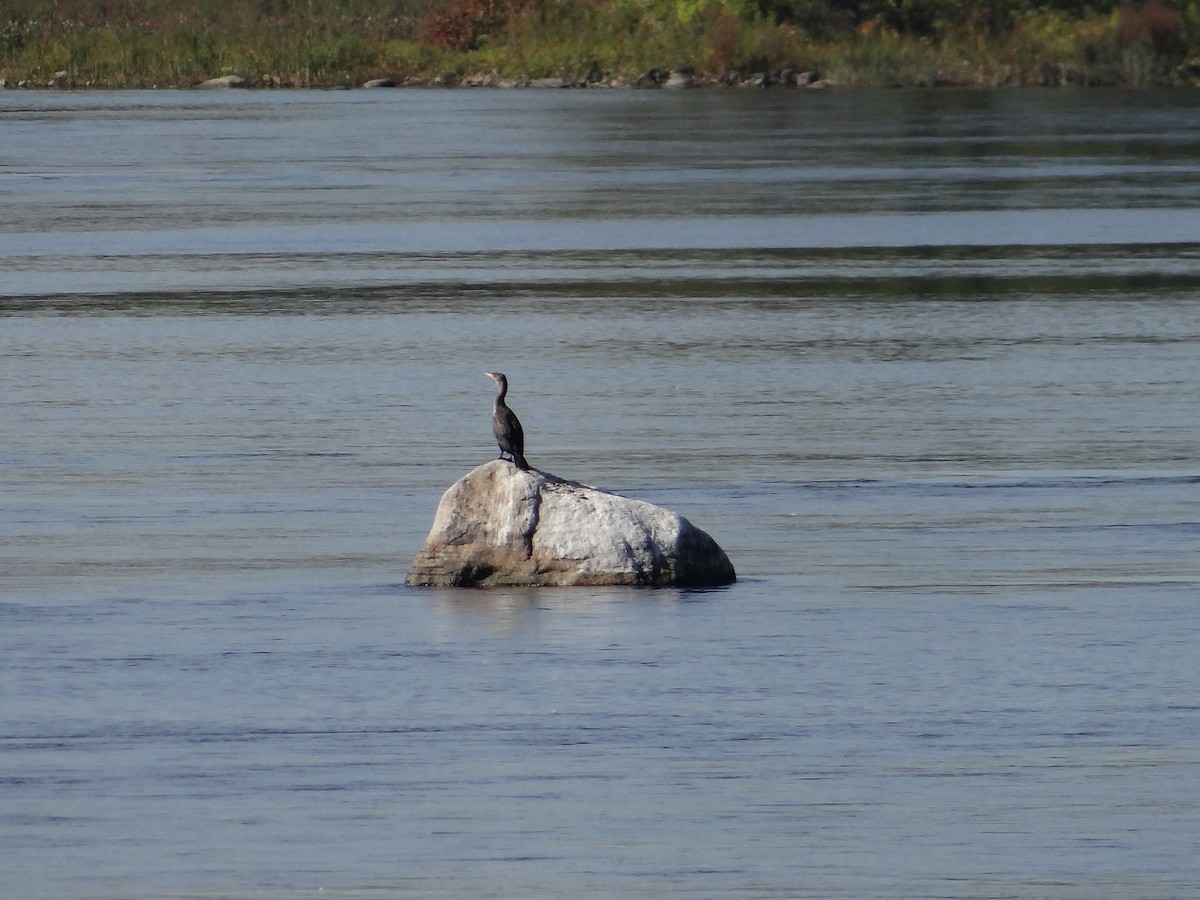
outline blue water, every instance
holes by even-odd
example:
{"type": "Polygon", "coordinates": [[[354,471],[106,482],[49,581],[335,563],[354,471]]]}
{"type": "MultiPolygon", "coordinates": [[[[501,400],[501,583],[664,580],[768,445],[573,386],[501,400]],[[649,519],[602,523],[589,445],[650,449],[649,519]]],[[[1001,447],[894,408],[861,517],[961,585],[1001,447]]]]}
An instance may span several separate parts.
{"type": "Polygon", "coordinates": [[[0,895],[17,898],[384,897],[1190,898],[1200,893],[1200,618],[1200,423],[1200,101],[1190,93],[402,91],[343,93],[0,93],[0,422],[0,895]],[[740,581],[724,590],[418,590],[402,583],[444,488],[495,453],[488,422],[493,369],[508,372],[534,466],[674,508],[714,535],[733,559],[740,581]]]}

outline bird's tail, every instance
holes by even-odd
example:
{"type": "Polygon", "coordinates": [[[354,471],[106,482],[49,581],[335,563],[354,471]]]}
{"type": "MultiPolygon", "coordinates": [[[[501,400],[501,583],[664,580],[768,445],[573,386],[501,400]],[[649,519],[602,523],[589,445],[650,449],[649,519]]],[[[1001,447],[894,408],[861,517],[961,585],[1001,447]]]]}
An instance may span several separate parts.
{"type": "Polygon", "coordinates": [[[528,471],[530,467],[523,454],[519,453],[513,453],[513,460],[518,469],[524,471],[528,471]]]}

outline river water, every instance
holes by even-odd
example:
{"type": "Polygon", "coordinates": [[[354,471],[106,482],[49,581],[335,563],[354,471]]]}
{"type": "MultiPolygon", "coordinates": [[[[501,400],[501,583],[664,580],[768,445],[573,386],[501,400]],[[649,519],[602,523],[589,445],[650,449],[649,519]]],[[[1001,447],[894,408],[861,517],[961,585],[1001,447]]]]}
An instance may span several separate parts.
{"type": "Polygon", "coordinates": [[[414,91],[316,93],[0,93],[0,894],[7,898],[381,897],[1182,898],[1200,895],[1200,96],[1194,93],[414,91]],[[535,467],[674,508],[716,537],[738,567],[739,583],[722,590],[416,590],[402,584],[444,488],[493,454],[487,369],[507,372],[535,467]]]}

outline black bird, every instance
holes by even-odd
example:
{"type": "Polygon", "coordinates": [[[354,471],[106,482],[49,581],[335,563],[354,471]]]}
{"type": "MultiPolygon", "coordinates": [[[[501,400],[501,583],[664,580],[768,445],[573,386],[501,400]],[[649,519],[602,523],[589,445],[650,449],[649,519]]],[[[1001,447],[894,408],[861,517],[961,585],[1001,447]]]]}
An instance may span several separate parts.
{"type": "Polygon", "coordinates": [[[499,458],[504,458],[505,453],[510,454],[513,462],[521,471],[528,471],[530,467],[523,454],[524,448],[524,438],[522,426],[516,415],[504,402],[508,388],[507,378],[504,374],[496,372],[486,372],[485,375],[497,383],[499,390],[494,403],[492,421],[493,431],[501,452],[499,458]]]}

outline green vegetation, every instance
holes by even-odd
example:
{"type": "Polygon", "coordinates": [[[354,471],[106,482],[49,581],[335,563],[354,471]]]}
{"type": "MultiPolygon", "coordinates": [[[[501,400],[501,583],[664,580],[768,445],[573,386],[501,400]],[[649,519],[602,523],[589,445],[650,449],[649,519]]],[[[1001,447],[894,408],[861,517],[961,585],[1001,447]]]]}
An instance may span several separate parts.
{"type": "Polygon", "coordinates": [[[750,80],[870,86],[942,84],[972,86],[1093,84],[1147,85],[1200,78],[1200,0],[1044,0],[623,0],[196,0],[180,5],[177,0],[0,0],[0,77],[7,86],[120,87],[189,86],[219,75],[238,74],[253,86],[331,87],[387,76],[400,83],[502,83],[556,77],[570,84],[658,82],[671,70],[691,73],[699,83],[735,83],[750,80]]]}

